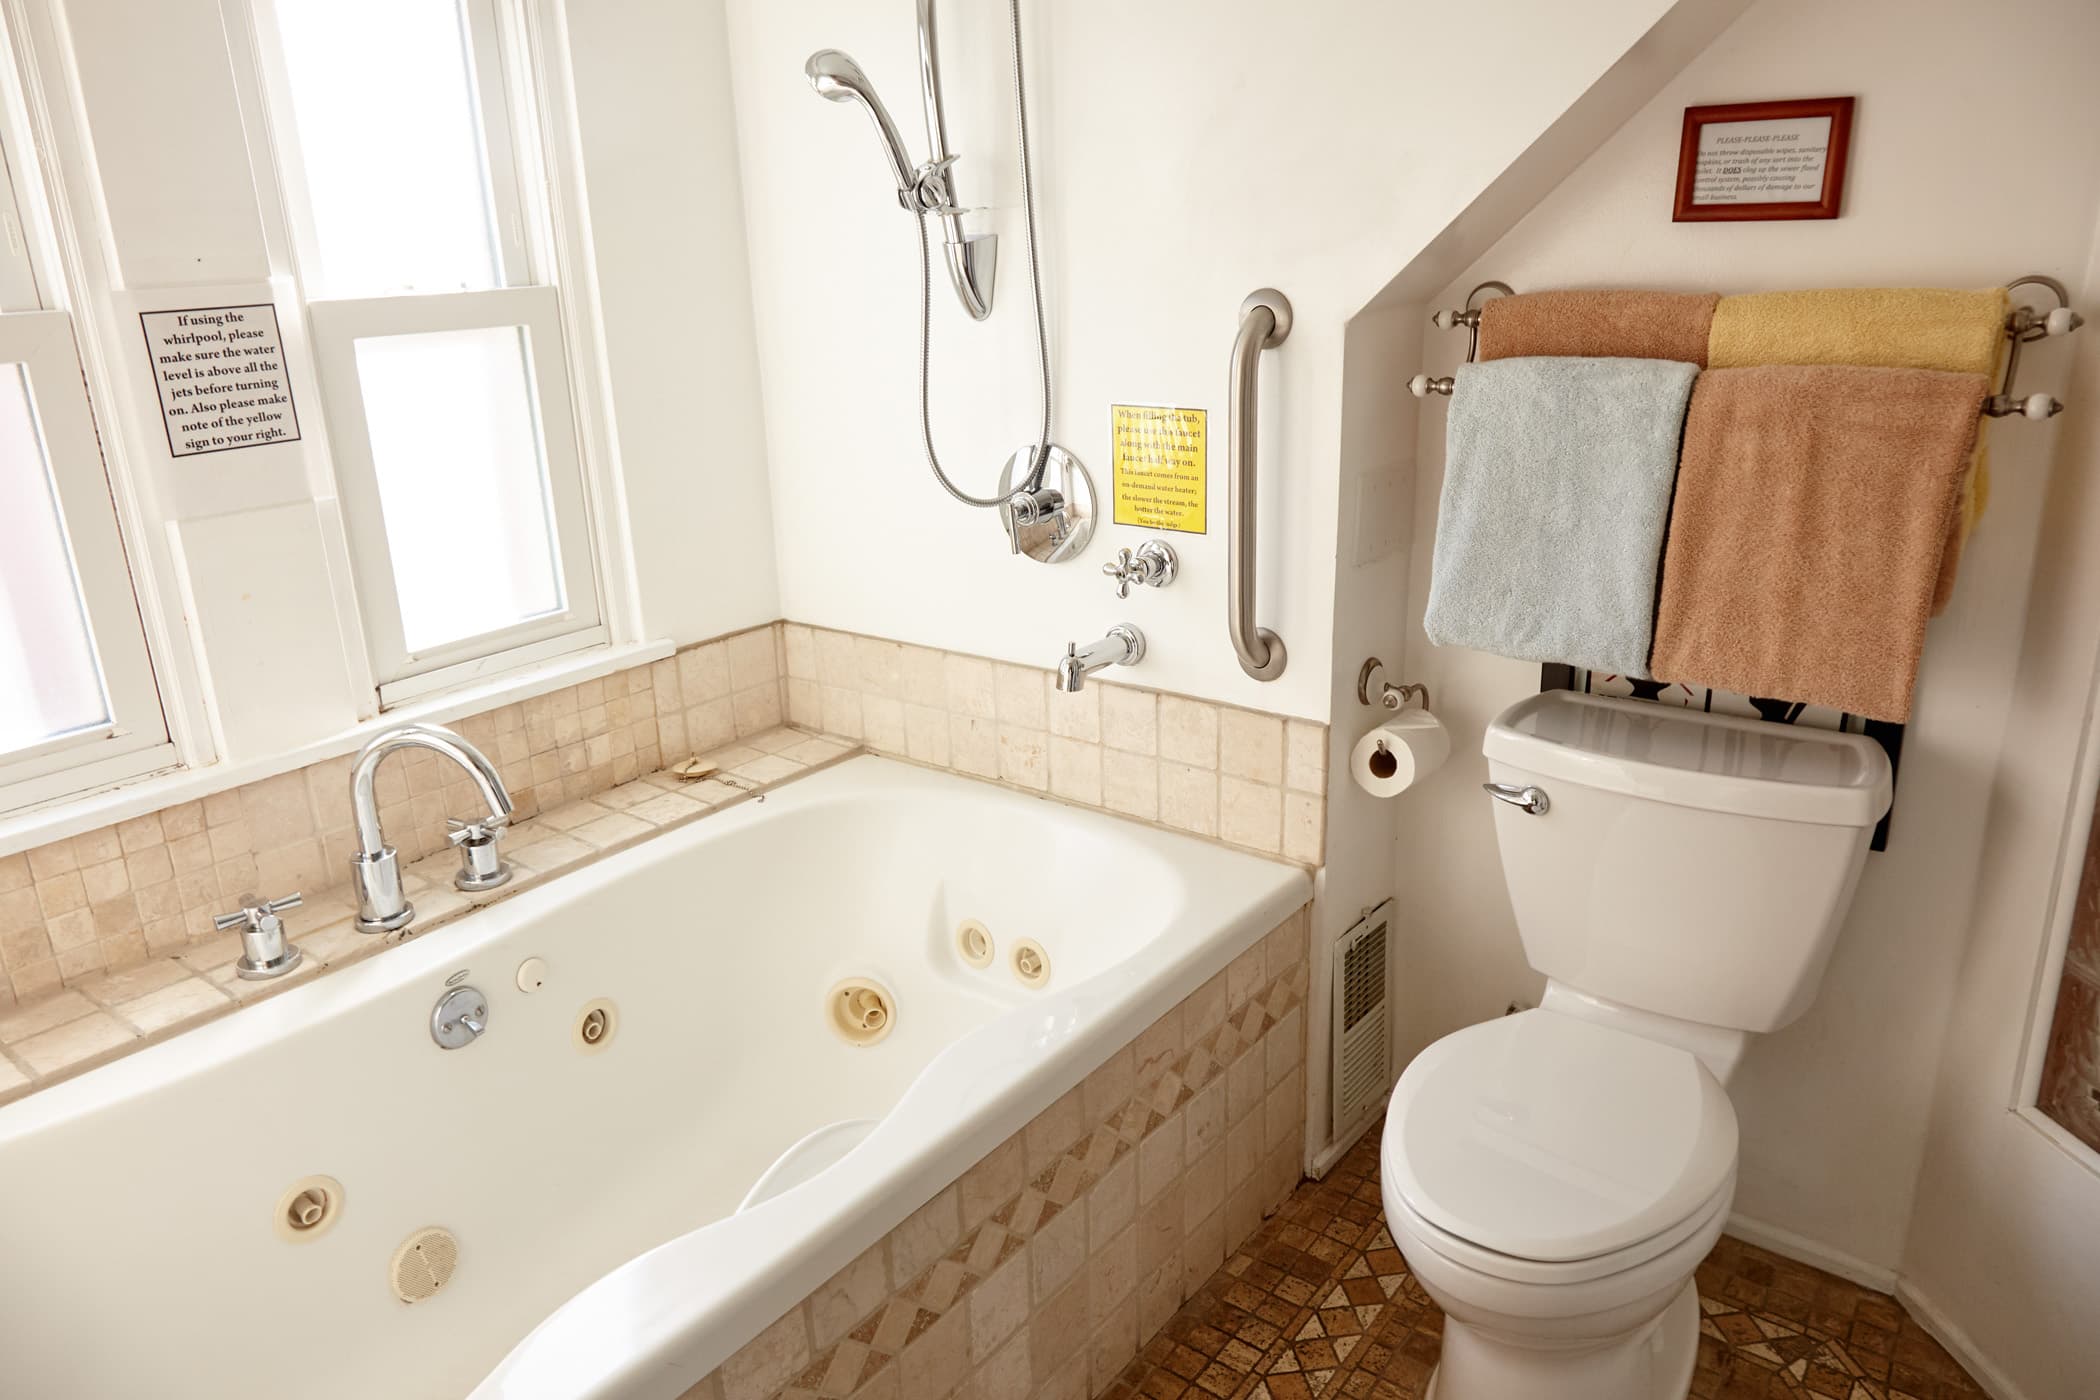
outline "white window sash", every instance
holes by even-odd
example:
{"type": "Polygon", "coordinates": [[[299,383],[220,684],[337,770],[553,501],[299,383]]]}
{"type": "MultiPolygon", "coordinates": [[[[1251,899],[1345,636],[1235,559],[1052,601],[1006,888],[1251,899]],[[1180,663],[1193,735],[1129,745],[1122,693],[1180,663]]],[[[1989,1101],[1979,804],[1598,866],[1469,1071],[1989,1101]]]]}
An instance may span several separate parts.
{"type": "Polygon", "coordinates": [[[557,291],[550,287],[516,287],[483,291],[307,303],[351,556],[382,706],[610,640],[599,596],[557,291]],[[356,358],[358,339],[484,328],[523,330],[565,605],[561,612],[421,652],[410,651],[403,634],[401,605],[385,525],[356,358]]]}
{"type": "Polygon", "coordinates": [[[87,395],[70,316],[57,310],[0,314],[0,363],[24,365],[78,587],[109,704],[109,722],[0,756],[0,812],[152,772],[176,762],[147,646],[144,629],[87,395]]]}

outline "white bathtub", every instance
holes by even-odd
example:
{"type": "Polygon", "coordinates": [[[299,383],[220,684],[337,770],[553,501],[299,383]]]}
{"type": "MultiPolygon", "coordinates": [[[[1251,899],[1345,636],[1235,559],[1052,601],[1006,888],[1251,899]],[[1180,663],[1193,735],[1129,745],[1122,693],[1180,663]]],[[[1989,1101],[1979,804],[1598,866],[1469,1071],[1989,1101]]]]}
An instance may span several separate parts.
{"type": "Polygon", "coordinates": [[[392,951],[0,1109],[0,1395],[66,1397],[476,1397],[677,1396],[1308,899],[1304,872],[1171,834],[866,756],[620,854],[392,951]],[[812,1129],[854,1118],[880,1121],[837,1165],[739,1215],[737,1205],[771,1164],[812,1129]],[[397,1245],[429,1225],[454,1232],[459,1270],[443,1291],[411,1307],[396,1299],[388,1269],[397,1245]],[[827,1028],[825,993],[851,975],[880,980],[897,1002],[893,1032],[875,1047],[850,1047],[827,1028]],[[429,1013],[450,979],[463,975],[491,1004],[486,1034],[455,1052],[432,1043],[429,1013]],[[343,1209],[324,1232],[287,1241],[275,1227],[286,1188],[314,1173],[342,1183],[343,1209]],[[579,1011],[597,997],[617,1006],[611,1043],[585,1054],[572,1036],[579,1011]],[[992,969],[970,968],[954,946],[960,920],[982,919],[999,944],[992,969]],[[1007,953],[1023,937],[1048,950],[1048,987],[1020,986],[1007,953]],[[519,963],[545,958],[545,986],[521,992],[519,963]]]}

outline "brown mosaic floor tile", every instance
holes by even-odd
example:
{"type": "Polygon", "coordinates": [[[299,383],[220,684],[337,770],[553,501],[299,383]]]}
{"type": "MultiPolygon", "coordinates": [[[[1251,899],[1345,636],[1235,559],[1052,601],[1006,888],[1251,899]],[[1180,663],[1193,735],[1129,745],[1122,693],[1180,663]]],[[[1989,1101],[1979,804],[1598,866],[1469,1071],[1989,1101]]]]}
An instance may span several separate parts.
{"type": "MultiPolygon", "coordinates": [[[[1441,1348],[1442,1314],[1411,1275],[1384,1224],[1378,1177],[1379,1130],[1375,1126],[1323,1182],[1308,1182],[1211,1277],[1106,1391],[1104,1400],[1421,1400],[1441,1348]]],[[[1691,1395],[1702,1400],[1982,1400],[1984,1393],[1893,1299],[1727,1236],[1698,1268],[1702,1332],[1691,1395]]]]}

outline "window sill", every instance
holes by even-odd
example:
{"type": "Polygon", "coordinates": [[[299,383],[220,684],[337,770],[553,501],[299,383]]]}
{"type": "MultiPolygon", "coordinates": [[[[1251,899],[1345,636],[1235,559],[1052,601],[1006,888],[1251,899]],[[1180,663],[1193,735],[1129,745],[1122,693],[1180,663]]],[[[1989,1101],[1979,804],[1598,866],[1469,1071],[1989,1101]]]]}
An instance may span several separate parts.
{"type": "Polygon", "coordinates": [[[403,724],[417,722],[445,723],[668,657],[677,650],[673,641],[661,640],[612,646],[564,656],[540,668],[402,704],[340,732],[289,751],[235,763],[169,771],[82,796],[70,797],[0,818],[0,858],[357,751],[375,735],[403,724]]]}

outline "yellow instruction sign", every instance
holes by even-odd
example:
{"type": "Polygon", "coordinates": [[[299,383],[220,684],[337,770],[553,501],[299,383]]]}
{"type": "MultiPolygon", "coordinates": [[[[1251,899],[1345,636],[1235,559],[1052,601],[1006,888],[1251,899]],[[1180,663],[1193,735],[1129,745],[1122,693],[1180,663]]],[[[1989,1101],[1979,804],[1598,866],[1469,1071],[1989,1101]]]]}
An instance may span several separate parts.
{"type": "Polygon", "coordinates": [[[1114,523],[1198,534],[1206,533],[1207,413],[1202,409],[1111,404],[1113,509],[1114,523]]]}

